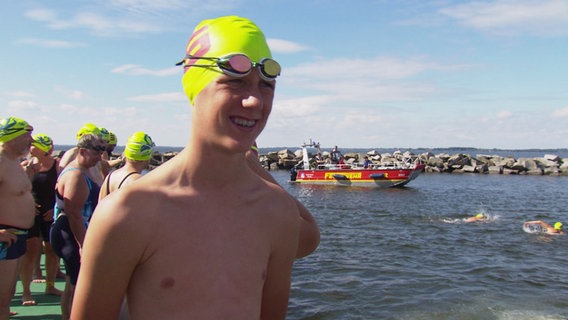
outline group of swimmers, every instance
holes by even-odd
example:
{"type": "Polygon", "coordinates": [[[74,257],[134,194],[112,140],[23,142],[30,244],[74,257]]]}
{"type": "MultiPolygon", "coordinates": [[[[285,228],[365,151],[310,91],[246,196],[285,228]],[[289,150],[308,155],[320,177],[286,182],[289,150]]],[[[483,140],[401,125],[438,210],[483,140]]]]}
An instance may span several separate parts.
{"type": "MultiPolygon", "coordinates": [[[[97,180],[95,168],[106,148],[103,139],[88,128],[81,135],[72,156],[63,155],[60,163],[67,163],[55,185],[57,218],[53,224],[51,238],[54,251],[63,256],[67,274],[65,292],[62,297],[62,314],[64,319],[117,319],[126,300],[131,319],[185,319],[189,317],[208,319],[285,319],[291,286],[291,274],[294,261],[311,253],[319,246],[320,234],[316,221],[306,208],[280,186],[260,164],[252,146],[264,128],[271,113],[277,78],[281,72],[280,64],[274,60],[263,32],[251,20],[234,15],[204,20],[196,26],[185,49],[183,60],[177,64],[183,66],[182,84],[192,109],[190,139],[183,151],[170,160],[125,187],[123,181],[133,176],[119,173],[119,169],[97,180]],[[102,186],[100,196],[111,194],[96,204],[95,190],[102,186]]],[[[32,226],[35,213],[30,182],[16,159],[26,153],[32,142],[31,127],[21,119],[14,120],[21,128],[17,135],[24,138],[2,143],[10,148],[9,163],[0,162],[0,198],[6,190],[4,180],[12,183],[12,199],[1,198],[0,224],[13,225],[24,231],[32,226]],[[7,216],[23,216],[22,221],[8,221],[7,216]]],[[[9,275],[13,282],[0,280],[0,320],[7,319],[16,276],[9,275]]],[[[0,142],[9,140],[11,129],[4,121],[1,127],[0,142]]],[[[16,267],[5,267],[5,259],[0,264],[0,274],[15,273],[16,267]]],[[[7,241],[13,248],[15,234],[7,234],[7,241]]],[[[149,136],[137,141],[148,146],[149,136]]]]}
{"type": "MultiPolygon", "coordinates": [[[[23,285],[22,306],[32,306],[37,304],[30,291],[30,284],[34,275],[38,278],[42,278],[39,260],[43,251],[45,255],[46,278],[35,282],[46,282],[45,294],[62,296],[62,315],[69,317],[73,288],[77,280],[80,264],[79,248],[94,210],[99,200],[116,190],[131,183],[140,177],[152,156],[154,144],[150,136],[143,132],[137,132],[129,137],[123,154],[115,159],[110,159],[117,143],[116,135],[89,122],[79,129],[76,136],[78,140],[76,147],[66,151],[60,158],[53,156],[54,142],[48,135],[42,133],[31,135],[33,128],[25,120],[14,117],[0,119],[0,142],[3,158],[12,155],[12,146],[17,146],[15,160],[26,158],[19,163],[31,183],[31,191],[35,204],[35,213],[32,226],[16,223],[17,219],[8,213],[0,214],[0,272],[5,266],[18,264],[17,268],[9,268],[10,273],[17,272],[14,277],[10,276],[10,282],[0,282],[1,311],[0,318],[4,320],[7,298],[14,294],[8,294],[9,287],[14,287],[18,274],[23,285]],[[66,275],[66,290],[62,292],[53,286],[58,272],[61,257],[65,265],[66,275]],[[83,191],[86,184],[88,195],[85,199],[83,191]]],[[[7,177],[3,173],[0,177],[0,183],[22,183],[27,188],[28,183],[7,177]]]]}
{"type": "MultiPolygon", "coordinates": [[[[538,232],[543,233],[555,235],[561,235],[566,233],[563,230],[563,222],[557,222],[551,225],[541,220],[535,220],[531,221],[523,222],[523,229],[527,230],[536,229],[530,226],[538,226],[538,232]]],[[[465,222],[474,222],[487,221],[488,215],[483,213],[479,213],[476,215],[465,219],[465,222]]]]}

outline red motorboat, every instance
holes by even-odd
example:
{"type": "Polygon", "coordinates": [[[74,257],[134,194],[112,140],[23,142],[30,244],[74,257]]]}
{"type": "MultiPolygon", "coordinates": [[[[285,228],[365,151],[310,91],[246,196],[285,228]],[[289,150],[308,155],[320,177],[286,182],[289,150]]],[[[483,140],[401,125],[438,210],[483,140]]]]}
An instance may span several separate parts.
{"type": "Polygon", "coordinates": [[[328,185],[345,186],[353,186],[379,188],[400,187],[405,185],[417,177],[422,173],[425,166],[417,160],[407,159],[397,162],[386,164],[378,164],[374,163],[365,168],[362,163],[355,162],[347,164],[334,164],[328,163],[316,165],[310,163],[308,152],[308,148],[315,148],[319,151],[319,144],[311,141],[310,143],[302,145],[303,160],[291,171],[291,182],[302,184],[328,185]]]}

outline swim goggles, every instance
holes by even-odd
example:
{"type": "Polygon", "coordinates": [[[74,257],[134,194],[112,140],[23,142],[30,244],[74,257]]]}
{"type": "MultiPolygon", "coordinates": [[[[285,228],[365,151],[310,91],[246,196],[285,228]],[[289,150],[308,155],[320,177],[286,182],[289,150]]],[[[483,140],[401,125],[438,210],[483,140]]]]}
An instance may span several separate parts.
{"type": "Polygon", "coordinates": [[[260,75],[263,80],[272,81],[281,73],[281,67],[278,62],[270,58],[264,58],[258,62],[252,62],[248,56],[244,54],[233,54],[222,57],[203,57],[190,55],[186,55],[184,59],[175,65],[180,65],[184,64],[184,67],[213,67],[216,65],[225,74],[232,77],[241,78],[247,76],[253,68],[258,67],[260,71],[260,75]],[[198,60],[196,59],[209,60],[216,64],[205,65],[197,64],[191,64],[190,60],[198,60]]]}

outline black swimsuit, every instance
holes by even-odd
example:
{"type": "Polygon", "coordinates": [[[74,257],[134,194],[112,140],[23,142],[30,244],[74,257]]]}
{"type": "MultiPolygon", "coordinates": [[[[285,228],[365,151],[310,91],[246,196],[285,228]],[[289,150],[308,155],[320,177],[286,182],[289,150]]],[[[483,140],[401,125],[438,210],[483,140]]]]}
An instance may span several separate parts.
{"type": "MultiPolygon", "coordinates": [[[[129,177],[134,174],[135,174],[139,173],[135,171],[127,174],[119,184],[117,189],[120,189],[122,185],[126,180],[129,177]]],[[[106,189],[107,195],[111,193],[110,190],[110,177],[112,173],[113,172],[110,172],[108,177],[106,185],[106,189]]]]}

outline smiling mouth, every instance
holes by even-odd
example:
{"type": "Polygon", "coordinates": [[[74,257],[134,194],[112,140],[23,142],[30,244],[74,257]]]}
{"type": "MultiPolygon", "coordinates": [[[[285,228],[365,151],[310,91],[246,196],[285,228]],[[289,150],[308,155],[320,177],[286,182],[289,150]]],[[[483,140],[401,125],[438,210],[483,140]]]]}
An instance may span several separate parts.
{"type": "Polygon", "coordinates": [[[248,128],[252,127],[256,124],[256,120],[249,120],[241,118],[240,118],[235,117],[231,118],[232,122],[239,126],[248,128]]]}

